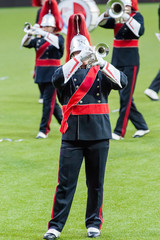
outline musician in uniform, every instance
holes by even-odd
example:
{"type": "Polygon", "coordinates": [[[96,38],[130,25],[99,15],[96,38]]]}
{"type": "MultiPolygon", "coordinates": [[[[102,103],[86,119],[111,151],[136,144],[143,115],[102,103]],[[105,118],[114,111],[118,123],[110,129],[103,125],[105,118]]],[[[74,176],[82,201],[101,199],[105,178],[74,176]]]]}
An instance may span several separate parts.
{"type": "Polygon", "coordinates": [[[112,10],[112,8],[108,8],[107,11],[100,16],[97,21],[97,24],[101,27],[109,29],[114,29],[114,37],[113,46],[112,63],[116,68],[125,73],[128,79],[128,83],[127,86],[119,91],[120,99],[120,106],[119,115],[116,126],[112,135],[112,139],[119,140],[124,138],[126,130],[129,119],[137,130],[133,136],[134,137],[141,137],[148,133],[149,131],[147,124],[142,115],[137,109],[133,98],[133,94],[135,87],[137,76],[139,69],[139,59],[138,44],[138,40],[144,33],[144,22],[143,17],[138,11],[137,1],[125,0],[124,9],[121,16],[118,20],[116,14],[112,10]]]}
{"type": "MultiPolygon", "coordinates": [[[[150,85],[144,92],[144,94],[150,98],[151,100],[155,101],[159,101],[159,97],[158,94],[160,90],[160,70],[159,70],[156,76],[152,81],[150,85]]],[[[158,11],[158,18],[159,32],[160,30],[160,6],[159,4],[158,11]]],[[[160,33],[157,35],[159,36],[158,39],[160,42],[160,33]]]]}
{"type": "MultiPolygon", "coordinates": [[[[32,0],[32,6],[36,7],[40,7],[37,11],[36,20],[35,24],[38,24],[39,20],[40,13],[43,5],[44,5],[45,0],[32,0]]],[[[40,96],[38,101],[39,103],[43,103],[43,88],[40,83],[38,85],[37,83],[40,92],[40,96]]],[[[33,79],[34,77],[35,73],[34,75],[33,73],[33,79]]]]}
{"type": "Polygon", "coordinates": [[[99,237],[101,226],[103,221],[102,214],[103,188],[105,169],[109,146],[109,140],[111,137],[111,128],[109,119],[108,96],[112,89],[117,90],[125,87],[127,83],[127,77],[112,65],[105,61],[99,56],[98,57],[90,45],[90,41],[85,22],[84,16],[80,14],[70,15],[68,27],[66,45],[66,60],[68,60],[62,67],[58,68],[53,76],[53,83],[57,90],[58,97],[63,109],[63,118],[60,130],[62,134],[62,142],[60,152],[58,183],[55,193],[51,219],[48,224],[49,228],[43,238],[52,240],[58,238],[64,226],[68,216],[76,188],[79,173],[84,156],[85,160],[86,179],[88,191],[86,215],[85,222],[88,234],[88,237],[99,237]],[[96,55],[97,57],[92,61],[96,55]]]}
{"type": "MultiPolygon", "coordinates": [[[[36,18],[36,22],[35,25],[37,24],[39,25],[41,20],[39,19],[41,19],[40,15],[42,8],[42,7],[47,0],[32,0],[32,6],[39,7],[40,7],[37,12],[36,18]]],[[[61,124],[62,118],[62,110],[60,106],[57,101],[56,99],[55,104],[53,111],[53,114],[58,122],[60,124],[61,124]]],[[[43,84],[39,83],[37,83],[40,93],[40,97],[38,101],[39,103],[43,103],[43,93],[44,89],[43,84]]],[[[55,1],[51,0],[50,0],[50,4],[58,5],[57,4],[55,1]]],[[[53,7],[56,9],[57,7],[58,6],[53,7]]]]}
{"type": "MultiPolygon", "coordinates": [[[[50,124],[53,111],[55,105],[56,95],[56,91],[51,82],[53,74],[57,68],[61,65],[60,60],[62,58],[64,50],[64,37],[56,32],[63,28],[60,24],[59,19],[56,14],[53,15],[49,8],[49,13],[47,13],[48,9],[45,4],[49,4],[47,0],[42,9],[40,16],[42,20],[40,24],[41,28],[37,27],[36,26],[26,30],[27,34],[24,37],[22,41],[24,47],[31,48],[35,48],[36,53],[35,74],[35,83],[40,83],[43,88],[43,111],[38,136],[37,134],[36,138],[47,138],[48,134],[50,130],[50,124]]],[[[59,10],[54,8],[53,13],[59,10]]],[[[60,17],[60,13],[58,16],[60,17]]]]}
{"type": "Polygon", "coordinates": [[[160,88],[160,70],[159,70],[156,76],[151,83],[149,87],[150,88],[148,88],[144,91],[145,95],[147,95],[151,100],[155,101],[159,101],[159,97],[158,95],[160,88]]]}

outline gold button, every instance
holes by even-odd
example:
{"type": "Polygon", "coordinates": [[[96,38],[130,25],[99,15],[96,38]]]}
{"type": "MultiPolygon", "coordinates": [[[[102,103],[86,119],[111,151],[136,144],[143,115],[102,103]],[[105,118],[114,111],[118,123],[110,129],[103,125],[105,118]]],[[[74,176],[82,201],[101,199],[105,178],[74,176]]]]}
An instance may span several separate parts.
{"type": "Polygon", "coordinates": [[[97,88],[99,88],[99,85],[97,85],[97,88]]]}
{"type": "Polygon", "coordinates": [[[101,100],[98,100],[98,103],[101,103],[101,100]]]}
{"type": "Polygon", "coordinates": [[[82,99],[81,101],[80,99],[80,103],[83,103],[82,99]]]}
{"type": "Polygon", "coordinates": [[[98,93],[95,95],[99,96],[101,94],[98,93]]]}
{"type": "Polygon", "coordinates": [[[97,78],[97,81],[99,81],[99,78],[97,78]]]}

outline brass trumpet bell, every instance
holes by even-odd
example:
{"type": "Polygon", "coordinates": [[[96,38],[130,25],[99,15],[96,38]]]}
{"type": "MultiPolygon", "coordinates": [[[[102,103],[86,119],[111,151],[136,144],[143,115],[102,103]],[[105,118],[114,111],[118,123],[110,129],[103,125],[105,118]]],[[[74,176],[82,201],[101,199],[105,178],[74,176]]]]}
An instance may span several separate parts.
{"type": "Polygon", "coordinates": [[[27,32],[32,28],[32,25],[28,22],[26,22],[23,27],[24,32],[28,33],[27,32]]]}
{"type": "Polygon", "coordinates": [[[123,14],[125,10],[125,4],[123,0],[109,0],[107,3],[106,8],[109,15],[111,17],[117,19],[115,18],[120,18],[123,14]]]}
{"type": "Polygon", "coordinates": [[[90,57],[88,63],[88,64],[92,65],[90,64],[97,62],[99,57],[103,58],[107,56],[109,52],[109,48],[107,44],[104,43],[101,43],[97,44],[97,45],[93,47],[93,53],[90,57]]]}
{"type": "Polygon", "coordinates": [[[109,48],[107,44],[103,43],[100,43],[95,46],[95,51],[98,56],[103,58],[107,56],[109,52],[109,48]]]}

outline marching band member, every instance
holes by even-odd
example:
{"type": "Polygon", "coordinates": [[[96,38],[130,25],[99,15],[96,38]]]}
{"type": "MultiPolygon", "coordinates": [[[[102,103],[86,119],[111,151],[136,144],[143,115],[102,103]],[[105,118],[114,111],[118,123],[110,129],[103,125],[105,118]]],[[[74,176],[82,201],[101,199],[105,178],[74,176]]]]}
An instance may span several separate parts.
{"type": "Polygon", "coordinates": [[[101,57],[97,57],[90,44],[89,34],[85,22],[84,16],[81,14],[70,15],[68,27],[66,45],[66,62],[62,67],[58,68],[53,76],[53,83],[56,89],[63,111],[63,118],[60,130],[62,134],[62,141],[60,153],[58,183],[55,193],[51,219],[48,225],[49,229],[45,234],[43,239],[53,240],[59,237],[68,217],[74,195],[76,188],[79,173],[84,156],[85,160],[86,181],[88,190],[86,215],[85,222],[89,237],[99,237],[101,226],[103,221],[102,214],[103,188],[105,169],[109,146],[109,139],[112,137],[109,117],[108,96],[112,89],[117,90],[125,87],[127,83],[127,77],[112,65],[105,61],[101,57]]]}
{"type": "MultiPolygon", "coordinates": [[[[32,6],[36,7],[40,7],[37,12],[36,20],[36,24],[37,24],[41,21],[39,20],[40,18],[40,14],[42,10],[42,6],[43,6],[46,0],[32,0],[32,6]]],[[[61,124],[62,118],[62,110],[60,106],[57,102],[57,101],[56,99],[55,104],[53,111],[53,114],[57,120],[59,124],[61,124]]],[[[43,84],[39,83],[38,85],[40,93],[40,97],[38,101],[39,103],[43,103],[43,90],[44,92],[43,84]]],[[[50,0],[50,4],[52,4],[52,1],[50,0]]],[[[61,18],[60,20],[62,21],[61,18]]],[[[61,24],[63,24],[62,22],[61,24]]],[[[61,28],[60,29],[61,31],[61,28]]]]}
{"type": "MultiPolygon", "coordinates": [[[[45,0],[32,0],[32,6],[36,7],[40,7],[37,11],[36,19],[36,23],[34,24],[38,24],[39,20],[40,13],[42,9],[42,7],[44,4],[45,0]]],[[[39,103],[43,103],[43,85],[42,87],[40,83],[39,82],[38,87],[40,92],[40,96],[38,101],[39,103]]],[[[34,75],[33,73],[33,79],[34,77],[35,73],[34,75]]]]}
{"type": "Polygon", "coordinates": [[[159,70],[156,76],[151,83],[149,87],[150,88],[148,88],[144,91],[145,95],[147,95],[151,100],[155,101],[159,101],[159,97],[158,94],[160,90],[160,70],[159,70]]]}
{"type": "Polygon", "coordinates": [[[123,89],[119,90],[120,100],[120,106],[119,115],[116,126],[112,135],[112,139],[117,140],[123,139],[125,135],[128,122],[129,119],[137,130],[133,136],[134,137],[141,137],[148,133],[149,131],[148,127],[141,113],[137,109],[134,102],[133,94],[135,87],[137,76],[139,69],[139,62],[138,41],[139,37],[144,34],[144,24],[143,17],[138,11],[137,0],[125,0],[125,10],[119,21],[114,18],[109,16],[110,10],[109,9],[98,18],[97,23],[100,27],[114,29],[113,53],[112,58],[112,64],[119,70],[124,72],[128,79],[128,85],[123,89]]]}
{"type": "Polygon", "coordinates": [[[28,33],[24,37],[22,41],[22,46],[29,48],[35,48],[36,53],[35,70],[35,83],[39,83],[43,88],[43,111],[40,126],[39,132],[36,138],[47,138],[48,134],[50,130],[50,124],[53,111],[55,105],[56,95],[56,91],[51,82],[53,74],[57,68],[61,65],[60,60],[62,58],[64,50],[64,40],[63,36],[56,33],[62,29],[61,21],[56,1],[52,0],[51,7],[49,4],[50,0],[46,0],[46,1],[42,8],[40,15],[39,21],[41,28],[32,26],[30,29],[24,29],[28,33]]]}
{"type": "MultiPolygon", "coordinates": [[[[148,96],[151,100],[155,101],[159,101],[159,98],[158,94],[160,90],[160,70],[159,70],[156,76],[153,80],[150,85],[144,92],[144,94],[148,96]]],[[[158,11],[158,20],[159,32],[160,30],[160,6],[159,4],[158,11]]],[[[159,37],[158,40],[160,40],[159,37]]]]}

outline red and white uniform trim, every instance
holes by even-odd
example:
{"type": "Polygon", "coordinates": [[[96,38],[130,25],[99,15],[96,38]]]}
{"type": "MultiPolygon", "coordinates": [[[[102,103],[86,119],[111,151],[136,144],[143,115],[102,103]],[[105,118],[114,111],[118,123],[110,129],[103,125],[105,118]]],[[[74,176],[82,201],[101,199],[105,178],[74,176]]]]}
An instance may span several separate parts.
{"type": "Polygon", "coordinates": [[[139,32],[141,25],[141,24],[136,21],[133,17],[130,17],[128,21],[127,20],[126,24],[131,31],[138,37],[139,37],[139,32]]]}
{"type": "Polygon", "coordinates": [[[82,63],[78,57],[77,55],[76,57],[75,57],[70,60],[65,64],[64,64],[62,68],[65,80],[64,83],[67,83],[68,81],[71,77],[77,70],[82,64],[82,63]]]}
{"type": "Polygon", "coordinates": [[[103,69],[102,70],[102,71],[110,80],[118,85],[122,88],[120,81],[120,71],[116,69],[113,65],[108,63],[107,61],[103,69]]]}
{"type": "Polygon", "coordinates": [[[47,33],[47,35],[43,38],[58,49],[60,48],[59,45],[59,41],[58,36],[55,35],[51,33],[47,33]]]}

